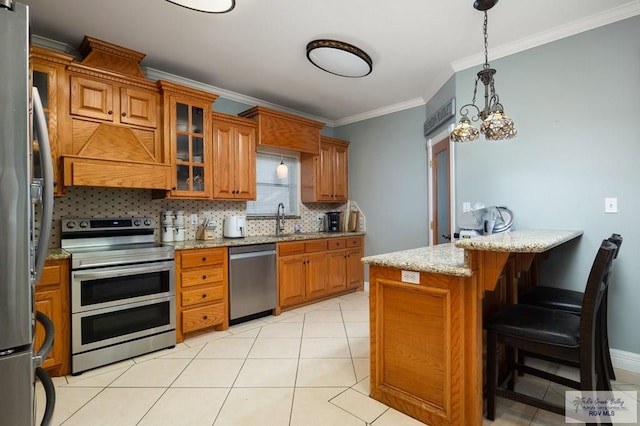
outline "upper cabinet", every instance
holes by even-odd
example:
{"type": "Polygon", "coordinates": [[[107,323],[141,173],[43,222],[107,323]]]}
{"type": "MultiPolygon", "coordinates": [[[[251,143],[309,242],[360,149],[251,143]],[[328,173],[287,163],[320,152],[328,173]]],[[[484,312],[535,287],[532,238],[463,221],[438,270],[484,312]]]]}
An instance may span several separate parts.
{"type": "Polygon", "coordinates": [[[288,114],[262,107],[254,107],[239,114],[240,116],[256,120],[258,124],[258,146],[266,146],[311,154],[318,154],[320,147],[320,131],[324,125],[323,123],[288,114]]]}
{"type": "MultiPolygon", "coordinates": [[[[71,55],[55,52],[33,45],[30,50],[30,61],[32,76],[32,83],[38,90],[46,117],[53,165],[54,195],[58,196],[63,194],[64,187],[61,180],[62,172],[60,158],[60,141],[62,137],[62,130],[60,125],[60,116],[66,105],[63,94],[58,89],[65,86],[65,67],[74,59],[71,55]]],[[[40,159],[37,154],[34,158],[34,176],[41,177],[40,159]]],[[[33,146],[35,152],[39,150],[39,141],[35,140],[33,146]]]]}
{"type": "Polygon", "coordinates": [[[213,182],[213,199],[239,200],[256,200],[256,123],[252,120],[217,113],[213,113],[213,171],[214,175],[213,182]]]}
{"type": "Polygon", "coordinates": [[[319,155],[301,154],[301,196],[302,202],[346,202],[348,198],[348,150],[349,142],[338,139],[322,136],[321,138],[319,155]]]}
{"type": "Polygon", "coordinates": [[[171,164],[163,145],[162,134],[160,126],[161,109],[160,94],[156,84],[146,79],[140,67],[144,54],[86,36],[79,49],[84,58],[81,62],[72,62],[67,66],[66,73],[69,100],[63,124],[65,136],[61,149],[64,169],[64,186],[74,185],[158,189],[169,189],[171,182],[171,164]]]}
{"type": "Polygon", "coordinates": [[[171,82],[161,80],[157,83],[162,93],[164,117],[164,129],[163,133],[166,148],[172,164],[172,174],[171,189],[166,195],[170,198],[199,198],[210,199],[212,195],[213,180],[212,175],[212,164],[213,158],[211,120],[211,106],[218,96],[205,92],[179,85],[171,82]]]}

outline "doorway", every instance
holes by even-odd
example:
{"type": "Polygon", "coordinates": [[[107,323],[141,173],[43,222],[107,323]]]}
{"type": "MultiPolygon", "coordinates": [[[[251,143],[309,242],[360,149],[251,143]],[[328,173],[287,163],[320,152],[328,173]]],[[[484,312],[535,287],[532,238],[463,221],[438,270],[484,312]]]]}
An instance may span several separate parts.
{"type": "Polygon", "coordinates": [[[430,202],[429,217],[429,245],[433,245],[451,242],[455,224],[455,190],[454,147],[449,138],[451,128],[428,140],[427,146],[428,150],[429,180],[429,198],[430,202]]]}

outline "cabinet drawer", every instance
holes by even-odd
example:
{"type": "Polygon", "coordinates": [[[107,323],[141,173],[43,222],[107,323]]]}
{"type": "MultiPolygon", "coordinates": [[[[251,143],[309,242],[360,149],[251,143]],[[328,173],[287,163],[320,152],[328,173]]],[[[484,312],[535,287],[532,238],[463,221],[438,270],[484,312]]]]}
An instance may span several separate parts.
{"type": "Polygon", "coordinates": [[[223,301],[224,293],[224,287],[221,285],[212,285],[204,286],[201,288],[187,290],[182,292],[181,297],[181,303],[183,307],[208,302],[219,301],[223,301]]]}
{"type": "Polygon", "coordinates": [[[59,284],[61,280],[60,273],[60,265],[46,265],[43,269],[39,282],[38,281],[37,286],[42,286],[46,285],[59,284]]]}
{"type": "Polygon", "coordinates": [[[321,239],[317,240],[305,241],[305,252],[308,253],[323,251],[327,251],[327,240],[325,239],[321,239]]]}
{"type": "Polygon", "coordinates": [[[214,250],[195,250],[183,251],[181,254],[181,266],[183,269],[201,266],[205,266],[216,265],[224,263],[226,252],[224,249],[218,249],[214,250]]]}
{"type": "Polygon", "coordinates": [[[217,267],[219,268],[211,268],[191,271],[181,272],[181,278],[182,288],[186,287],[205,284],[222,282],[224,278],[223,268],[217,267]]]}
{"type": "Polygon", "coordinates": [[[277,244],[278,256],[284,256],[297,254],[301,254],[305,252],[305,242],[290,242],[288,243],[281,243],[277,244]]]}
{"type": "Polygon", "coordinates": [[[327,245],[329,250],[333,250],[342,249],[346,247],[346,240],[342,238],[332,238],[334,239],[330,239],[327,241],[327,245]]]}
{"type": "Polygon", "coordinates": [[[361,247],[362,245],[362,237],[352,237],[346,239],[346,247],[348,248],[357,247],[361,247]]]}
{"type": "Polygon", "coordinates": [[[197,308],[186,310],[182,312],[182,331],[185,333],[219,324],[224,321],[224,303],[217,303],[197,308]]]}

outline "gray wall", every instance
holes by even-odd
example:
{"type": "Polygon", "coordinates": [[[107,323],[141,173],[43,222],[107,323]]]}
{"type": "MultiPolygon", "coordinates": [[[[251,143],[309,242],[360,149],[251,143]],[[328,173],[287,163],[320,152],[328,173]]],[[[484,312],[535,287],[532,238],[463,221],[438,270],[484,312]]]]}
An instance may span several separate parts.
{"type": "Polygon", "coordinates": [[[335,128],[336,137],[350,141],[349,154],[349,197],[356,202],[366,217],[366,231],[365,250],[368,255],[419,247],[427,245],[428,239],[428,211],[426,143],[422,133],[426,107],[422,106],[387,115],[335,128]]]}
{"type": "MultiPolygon", "coordinates": [[[[640,90],[640,17],[635,17],[492,62],[497,71],[496,87],[507,114],[513,118],[519,131],[518,137],[512,141],[467,143],[457,145],[457,201],[459,209],[463,201],[505,205],[514,211],[515,228],[575,228],[585,231],[580,240],[554,251],[544,264],[542,279],[546,283],[583,290],[596,251],[602,239],[614,232],[622,234],[624,241],[620,255],[615,264],[609,299],[610,339],[613,348],[640,353],[640,336],[636,328],[640,320],[639,262],[634,258],[640,247],[636,226],[640,209],[640,170],[636,162],[640,156],[640,140],[637,121],[640,90]],[[619,214],[604,214],[604,197],[618,197],[619,214]]],[[[476,69],[469,69],[456,75],[457,100],[470,99],[476,69]]]]}

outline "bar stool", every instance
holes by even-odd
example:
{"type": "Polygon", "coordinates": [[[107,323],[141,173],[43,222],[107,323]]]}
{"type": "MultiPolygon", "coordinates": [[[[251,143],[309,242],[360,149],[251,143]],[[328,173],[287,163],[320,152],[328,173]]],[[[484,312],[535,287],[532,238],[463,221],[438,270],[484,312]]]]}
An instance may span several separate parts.
{"type": "MultiPolygon", "coordinates": [[[[578,315],[582,314],[581,313],[584,294],[585,293],[561,288],[546,286],[536,286],[522,293],[518,298],[518,303],[523,304],[559,310],[578,315]]],[[[602,342],[608,376],[615,381],[615,374],[611,360],[610,351],[608,340],[607,307],[608,292],[605,293],[602,307],[603,311],[602,342]]],[[[623,239],[620,234],[613,233],[607,240],[616,245],[616,251],[614,255],[614,260],[618,256],[623,239]]],[[[556,362],[576,366],[574,363],[567,363],[562,360],[551,360],[556,362]]],[[[520,358],[519,360],[522,364],[526,354],[519,354],[520,358]]],[[[608,276],[604,278],[608,280],[608,276]]]]}
{"type": "Polygon", "coordinates": [[[486,361],[487,381],[487,419],[495,420],[495,405],[497,396],[513,400],[564,415],[564,407],[514,391],[514,379],[516,370],[522,369],[526,372],[579,390],[611,390],[602,353],[598,342],[600,334],[598,329],[602,324],[602,310],[600,309],[608,284],[605,279],[611,268],[617,245],[607,240],[603,240],[592,265],[585,289],[580,316],[561,311],[533,306],[516,304],[504,306],[484,324],[487,334],[487,357],[486,361]],[[509,375],[506,388],[498,387],[498,344],[537,355],[569,360],[580,364],[580,382],[561,377],[532,367],[514,363],[513,359],[509,359],[509,375]]]}

